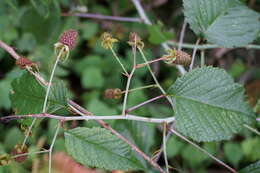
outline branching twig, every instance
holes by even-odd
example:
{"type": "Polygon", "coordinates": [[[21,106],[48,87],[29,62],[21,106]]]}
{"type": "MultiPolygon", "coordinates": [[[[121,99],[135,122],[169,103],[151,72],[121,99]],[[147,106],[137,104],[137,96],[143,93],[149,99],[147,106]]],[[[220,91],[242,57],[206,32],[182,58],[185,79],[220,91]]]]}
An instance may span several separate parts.
{"type": "Polygon", "coordinates": [[[100,115],[86,116],[62,116],[44,113],[41,113],[39,114],[18,115],[14,115],[1,117],[0,120],[2,122],[8,122],[14,120],[28,118],[46,118],[55,119],[63,121],[85,120],[129,120],[146,122],[151,123],[161,123],[165,122],[170,123],[174,121],[175,121],[175,117],[163,118],[151,118],[138,116],[132,115],[127,114],[127,116],[117,115],[104,115],[98,116],[100,115]]]}
{"type": "Polygon", "coordinates": [[[204,153],[220,164],[227,168],[229,170],[234,173],[237,173],[237,171],[226,164],[211,154],[199,146],[188,139],[176,131],[172,129],[170,129],[168,130],[174,134],[187,142],[192,145],[196,148],[204,153]]]}
{"type": "MultiPolygon", "coordinates": [[[[149,25],[153,25],[152,24],[148,17],[147,17],[143,8],[142,5],[141,5],[139,0],[132,0],[132,1],[140,16],[143,20],[145,24],[149,25]]],[[[182,75],[186,73],[186,71],[183,66],[179,65],[176,66],[179,71],[182,75]]],[[[161,45],[165,50],[169,49],[169,45],[168,47],[167,43],[162,43],[161,45]]]]}
{"type": "Polygon", "coordinates": [[[88,18],[104,20],[120,21],[123,22],[139,22],[139,23],[143,22],[142,19],[138,18],[128,17],[112,16],[108,16],[99,14],[91,13],[62,13],[62,16],[75,16],[84,18],[88,18]]]}

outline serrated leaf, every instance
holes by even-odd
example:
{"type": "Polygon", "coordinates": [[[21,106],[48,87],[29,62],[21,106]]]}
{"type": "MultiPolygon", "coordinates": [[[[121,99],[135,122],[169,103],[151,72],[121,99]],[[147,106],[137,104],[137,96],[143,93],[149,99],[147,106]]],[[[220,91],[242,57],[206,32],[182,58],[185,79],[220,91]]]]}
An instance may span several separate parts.
{"type": "Polygon", "coordinates": [[[65,132],[65,145],[68,152],[72,157],[83,165],[88,166],[107,169],[108,170],[125,170],[142,169],[137,160],[132,157],[131,148],[124,142],[120,139],[113,135],[107,130],[102,128],[91,128],[79,127],[65,132]]]}
{"type": "Polygon", "coordinates": [[[239,173],[259,173],[260,171],[260,161],[259,161],[255,162],[256,163],[251,164],[245,168],[239,171],[239,173]]]}
{"type": "MultiPolygon", "coordinates": [[[[12,107],[17,115],[21,115],[32,114],[41,113],[43,108],[43,105],[45,97],[45,88],[39,84],[33,76],[27,72],[25,72],[22,76],[15,79],[11,84],[13,90],[11,93],[10,97],[12,105],[12,107]]],[[[51,92],[50,96],[48,100],[48,112],[54,112],[62,107],[64,107],[68,104],[64,101],[67,100],[66,96],[66,92],[64,88],[60,86],[64,86],[61,84],[54,84],[51,90],[51,92]]],[[[30,125],[31,119],[25,119],[21,122],[26,125],[30,125]]]]}
{"type": "Polygon", "coordinates": [[[244,90],[241,85],[234,83],[233,79],[222,69],[210,67],[201,67],[194,70],[177,79],[175,83],[169,88],[168,94],[172,95],[172,100],[174,104],[174,109],[176,117],[176,126],[177,130],[197,141],[209,141],[229,139],[242,128],[244,123],[250,123],[255,117],[250,107],[244,100],[244,90]]]}
{"type": "Polygon", "coordinates": [[[184,12],[186,19],[190,25],[192,29],[196,34],[204,37],[210,42],[225,47],[231,47],[242,46],[246,45],[256,39],[257,35],[260,31],[260,20],[259,22],[260,15],[247,7],[242,3],[238,0],[183,0],[184,4],[184,12]]]}

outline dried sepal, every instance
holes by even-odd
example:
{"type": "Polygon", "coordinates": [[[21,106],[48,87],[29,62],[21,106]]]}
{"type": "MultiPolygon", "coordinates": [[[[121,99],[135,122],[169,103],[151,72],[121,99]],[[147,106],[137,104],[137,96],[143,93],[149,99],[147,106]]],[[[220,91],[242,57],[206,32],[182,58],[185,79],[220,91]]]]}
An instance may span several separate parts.
{"type": "Polygon", "coordinates": [[[144,43],[143,42],[137,33],[133,32],[132,31],[129,35],[129,39],[128,44],[131,46],[135,46],[141,49],[145,48],[144,47],[144,43]]]}
{"type": "Polygon", "coordinates": [[[14,148],[11,152],[11,154],[13,157],[13,158],[15,161],[20,163],[25,161],[27,158],[27,156],[21,156],[15,157],[18,155],[28,153],[28,147],[26,145],[22,146],[21,144],[16,144],[14,148]]]}
{"type": "Polygon", "coordinates": [[[111,89],[106,89],[104,93],[104,97],[110,99],[120,99],[122,97],[122,93],[121,89],[117,88],[113,89],[109,88],[111,89]]]}
{"type": "Polygon", "coordinates": [[[11,161],[11,158],[9,154],[1,154],[0,157],[0,166],[8,165],[11,161]]]}
{"type": "Polygon", "coordinates": [[[21,124],[20,127],[20,128],[25,135],[31,136],[32,135],[32,131],[30,130],[29,132],[29,127],[26,126],[21,124]]]}
{"type": "Polygon", "coordinates": [[[171,49],[167,50],[167,55],[162,56],[164,57],[164,62],[168,64],[175,64],[187,66],[190,65],[191,61],[191,56],[187,53],[183,51],[179,51],[175,49],[171,49]]]}
{"type": "Polygon", "coordinates": [[[101,36],[101,46],[105,49],[110,49],[112,48],[114,43],[117,42],[118,42],[118,40],[114,38],[113,38],[111,34],[107,32],[104,32],[101,36]]]}

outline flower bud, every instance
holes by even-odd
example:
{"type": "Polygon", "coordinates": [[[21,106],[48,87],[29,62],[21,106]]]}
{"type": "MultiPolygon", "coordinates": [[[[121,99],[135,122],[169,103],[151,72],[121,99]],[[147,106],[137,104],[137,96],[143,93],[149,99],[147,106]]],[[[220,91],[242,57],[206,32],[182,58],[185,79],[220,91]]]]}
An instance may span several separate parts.
{"type": "Polygon", "coordinates": [[[144,44],[141,39],[138,35],[137,33],[133,32],[132,31],[129,35],[129,39],[128,44],[131,46],[135,46],[141,49],[143,49],[144,45],[144,44]]]}
{"type": "Polygon", "coordinates": [[[105,98],[112,99],[120,99],[122,95],[122,91],[118,88],[114,89],[106,89],[104,95],[105,98]]]}
{"type": "Polygon", "coordinates": [[[101,46],[105,49],[109,49],[113,47],[113,43],[116,42],[118,42],[118,40],[114,38],[113,38],[111,34],[107,32],[104,32],[101,36],[101,46]]]}
{"type": "Polygon", "coordinates": [[[166,62],[168,64],[173,64],[171,63],[175,64],[187,66],[190,65],[192,59],[190,55],[187,53],[183,51],[179,51],[175,49],[169,49],[167,55],[164,55],[165,59],[164,62],[166,62]]]}
{"type": "Polygon", "coordinates": [[[11,158],[9,154],[1,154],[0,157],[0,166],[7,165],[11,162],[11,158]]]}

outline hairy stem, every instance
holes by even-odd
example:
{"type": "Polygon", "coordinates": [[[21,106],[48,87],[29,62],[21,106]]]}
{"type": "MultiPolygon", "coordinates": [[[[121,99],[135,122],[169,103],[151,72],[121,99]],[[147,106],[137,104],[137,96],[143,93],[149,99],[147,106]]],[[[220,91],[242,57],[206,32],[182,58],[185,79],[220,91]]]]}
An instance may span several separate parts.
{"type": "MultiPolygon", "coordinates": [[[[167,94],[163,88],[161,86],[153,72],[149,64],[145,67],[147,67],[154,81],[160,90],[164,95],[168,95],[167,94]]],[[[142,57],[146,64],[148,62],[146,57],[143,52],[142,49],[138,48],[139,52],[140,52],[142,57]]],[[[173,104],[171,98],[168,96],[166,96],[167,99],[172,106],[173,108],[173,104]]]]}
{"type": "Polygon", "coordinates": [[[60,124],[58,122],[58,125],[53,138],[51,145],[49,149],[49,156],[48,161],[49,163],[48,172],[51,173],[52,167],[52,153],[55,142],[60,128],[60,124]]]}
{"type": "Polygon", "coordinates": [[[245,127],[251,131],[258,135],[260,135],[260,132],[256,129],[246,124],[244,124],[244,128],[245,127]]]}
{"type": "MultiPolygon", "coordinates": [[[[128,93],[135,91],[136,91],[149,88],[155,88],[158,86],[154,84],[151,85],[149,85],[135,88],[131,89],[128,90],[128,93]]],[[[122,94],[126,92],[127,91],[123,91],[121,92],[122,94]]]]}
{"type": "Polygon", "coordinates": [[[167,140],[166,142],[167,139],[166,137],[167,127],[167,123],[163,123],[163,148],[164,158],[165,162],[166,172],[169,173],[169,166],[167,158],[167,151],[166,144],[167,140]]]}
{"type": "Polygon", "coordinates": [[[126,107],[127,101],[129,90],[130,85],[131,81],[131,80],[136,69],[135,67],[136,65],[136,37],[135,39],[135,43],[133,47],[132,46],[133,58],[133,65],[130,75],[128,77],[127,83],[125,91],[124,99],[123,104],[122,115],[124,115],[125,117],[126,113],[126,107]]]}
{"type": "Polygon", "coordinates": [[[205,50],[202,50],[200,51],[201,55],[201,66],[202,68],[205,64],[205,50]]]}
{"type": "Polygon", "coordinates": [[[159,96],[158,96],[148,100],[137,105],[127,109],[126,112],[127,113],[128,113],[145,105],[149,103],[159,99],[165,97],[165,95],[161,95],[159,96]]]}
{"type": "Polygon", "coordinates": [[[122,63],[117,55],[112,47],[110,47],[110,49],[113,55],[116,59],[122,68],[125,74],[125,75],[129,76],[128,72],[127,71],[122,63]]]}
{"type": "Polygon", "coordinates": [[[43,150],[45,151],[40,151],[29,153],[25,153],[19,154],[12,156],[13,159],[16,158],[23,156],[33,155],[36,154],[47,153],[50,151],[48,150],[43,150]]]}
{"type": "MultiPolygon", "coordinates": [[[[191,63],[189,67],[189,70],[190,72],[193,68],[194,63],[197,50],[197,47],[195,46],[193,50],[192,59],[191,63]]],[[[200,41],[200,37],[199,39],[197,39],[196,44],[197,46],[198,45],[200,41]]]]}

